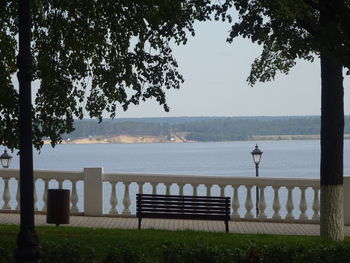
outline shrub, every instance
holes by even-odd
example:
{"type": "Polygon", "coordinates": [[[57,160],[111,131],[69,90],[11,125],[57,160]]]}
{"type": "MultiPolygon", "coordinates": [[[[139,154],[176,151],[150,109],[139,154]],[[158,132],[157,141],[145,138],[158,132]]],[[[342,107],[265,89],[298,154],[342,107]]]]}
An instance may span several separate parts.
{"type": "Polygon", "coordinates": [[[111,248],[110,249],[107,254],[103,260],[103,263],[135,263],[142,262],[144,257],[144,254],[137,248],[128,244],[118,244],[111,248]]]}
{"type": "Polygon", "coordinates": [[[6,263],[13,262],[12,257],[14,255],[12,255],[11,251],[5,249],[1,247],[0,248],[0,263],[6,263]]]}
{"type": "Polygon", "coordinates": [[[285,245],[259,245],[252,243],[247,244],[245,247],[235,248],[229,248],[218,245],[200,244],[190,245],[179,242],[174,243],[167,243],[163,245],[162,262],[171,263],[178,263],[182,262],[191,263],[198,263],[202,262],[211,263],[231,262],[240,263],[308,263],[335,263],[350,262],[350,246],[341,243],[333,245],[323,246],[324,245],[310,247],[285,245]]]}
{"type": "Polygon", "coordinates": [[[79,243],[74,243],[66,241],[67,242],[61,243],[47,242],[42,245],[42,263],[93,263],[98,262],[96,259],[96,254],[94,249],[83,245],[79,243]]]}

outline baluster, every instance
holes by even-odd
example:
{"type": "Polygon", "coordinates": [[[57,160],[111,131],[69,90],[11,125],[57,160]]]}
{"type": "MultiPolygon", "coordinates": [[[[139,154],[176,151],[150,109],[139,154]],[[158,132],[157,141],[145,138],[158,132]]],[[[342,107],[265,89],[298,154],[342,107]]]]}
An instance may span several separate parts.
{"type": "Polygon", "coordinates": [[[34,210],[37,211],[38,211],[38,207],[37,204],[38,200],[36,188],[36,181],[34,178],[34,210]]]}
{"type": "Polygon", "coordinates": [[[300,207],[299,207],[301,212],[300,217],[299,219],[302,220],[307,220],[308,218],[305,212],[306,212],[307,208],[306,198],[305,197],[305,193],[306,187],[299,187],[301,191],[301,194],[300,207]]]}
{"type": "Polygon", "coordinates": [[[220,189],[220,197],[225,197],[225,187],[227,186],[223,185],[218,185],[220,189]]]}
{"type": "Polygon", "coordinates": [[[116,215],[114,214],[118,214],[116,207],[117,207],[118,201],[116,193],[116,184],[115,182],[111,182],[111,193],[109,201],[111,206],[111,208],[109,212],[109,214],[116,215]]]}
{"type": "Polygon", "coordinates": [[[265,219],[266,217],[265,211],[266,207],[266,203],[264,194],[265,190],[265,186],[263,186],[259,185],[259,200],[258,205],[259,211],[258,218],[265,219]]]}
{"type": "Polygon", "coordinates": [[[280,212],[279,214],[280,210],[281,206],[280,207],[279,193],[279,189],[280,187],[278,186],[274,186],[272,187],[274,191],[273,209],[274,212],[272,218],[273,219],[281,219],[280,212]]]}
{"type": "Polygon", "coordinates": [[[20,209],[20,188],[19,179],[16,179],[17,183],[16,194],[16,202],[17,202],[15,210],[19,211],[20,209]]]}
{"type": "Polygon", "coordinates": [[[247,193],[246,198],[246,202],[245,206],[246,210],[245,218],[252,218],[253,216],[252,210],[253,208],[253,204],[251,196],[252,185],[246,185],[247,193]]]}
{"type": "Polygon", "coordinates": [[[164,194],[169,195],[170,195],[170,191],[171,183],[167,183],[165,184],[166,188],[166,193],[164,194]]]}
{"type": "Polygon", "coordinates": [[[2,180],[4,180],[4,186],[3,199],[4,203],[2,209],[7,210],[7,209],[11,209],[10,204],[9,206],[9,202],[11,198],[9,190],[9,186],[8,185],[9,180],[10,179],[6,178],[2,180]]]}
{"type": "Polygon", "coordinates": [[[232,212],[231,219],[240,218],[240,216],[238,212],[239,207],[240,207],[238,195],[238,191],[239,185],[232,185],[233,189],[232,204],[232,212]]]}
{"type": "Polygon", "coordinates": [[[184,190],[184,184],[178,184],[179,190],[179,195],[182,196],[183,196],[184,192],[183,194],[184,190]]]}
{"type": "Polygon", "coordinates": [[[78,213],[79,211],[78,207],[77,206],[78,201],[77,186],[76,188],[77,181],[72,182],[72,186],[71,201],[72,205],[71,210],[72,213],[78,213]]]}
{"type": "Polygon", "coordinates": [[[314,214],[313,215],[312,219],[315,220],[319,220],[320,203],[319,200],[319,187],[313,187],[314,193],[314,195],[313,206],[312,206],[314,214]]]}
{"type": "Polygon", "coordinates": [[[49,179],[43,179],[44,181],[44,185],[43,200],[44,204],[43,209],[43,211],[46,211],[47,209],[47,194],[49,183],[49,179]]]}
{"type": "Polygon", "coordinates": [[[294,219],[294,217],[292,213],[293,209],[294,209],[294,205],[292,196],[293,190],[294,187],[290,186],[287,186],[288,194],[286,206],[287,213],[286,218],[286,220],[290,220],[294,219]]]}
{"type": "Polygon", "coordinates": [[[129,182],[125,182],[124,185],[125,185],[124,198],[123,202],[124,208],[123,215],[130,215],[130,211],[129,208],[131,201],[130,203],[129,187],[130,183],[129,182]]]}

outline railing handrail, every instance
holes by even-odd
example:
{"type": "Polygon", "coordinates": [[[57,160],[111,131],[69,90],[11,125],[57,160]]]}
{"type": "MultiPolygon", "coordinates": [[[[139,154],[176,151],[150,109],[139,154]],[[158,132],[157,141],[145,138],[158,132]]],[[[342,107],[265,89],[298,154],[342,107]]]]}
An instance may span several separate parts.
{"type": "MultiPolygon", "coordinates": [[[[37,179],[45,179],[66,180],[82,180],[84,179],[84,175],[82,171],[71,171],[51,170],[34,170],[33,176],[37,179]]],[[[8,179],[13,178],[19,179],[19,169],[0,169],[0,178],[8,179]]]]}
{"type": "Polygon", "coordinates": [[[316,178],[286,178],[264,177],[244,177],[230,176],[186,175],[160,174],[151,174],[129,173],[103,173],[103,181],[110,182],[118,182],[120,181],[132,183],[133,182],[154,183],[158,183],[160,182],[165,183],[198,184],[227,185],[246,185],[271,186],[277,186],[281,185],[285,186],[316,187],[320,187],[320,180],[316,178]]]}

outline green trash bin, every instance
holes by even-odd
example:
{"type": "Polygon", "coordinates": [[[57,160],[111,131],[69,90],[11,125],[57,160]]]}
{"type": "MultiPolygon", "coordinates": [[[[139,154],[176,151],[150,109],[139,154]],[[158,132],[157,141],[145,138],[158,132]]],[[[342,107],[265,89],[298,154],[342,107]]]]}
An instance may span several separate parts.
{"type": "Polygon", "coordinates": [[[64,189],[48,189],[47,196],[47,215],[46,222],[50,224],[56,224],[57,227],[61,224],[69,224],[70,216],[70,190],[64,189]]]}

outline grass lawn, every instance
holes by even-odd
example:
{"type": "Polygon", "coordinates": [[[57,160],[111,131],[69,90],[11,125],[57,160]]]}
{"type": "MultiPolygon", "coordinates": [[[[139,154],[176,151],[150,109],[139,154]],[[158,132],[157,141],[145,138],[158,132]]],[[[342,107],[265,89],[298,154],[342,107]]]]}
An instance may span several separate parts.
{"type": "MultiPolygon", "coordinates": [[[[138,230],[101,229],[70,227],[41,226],[36,228],[44,254],[53,254],[53,258],[58,260],[54,262],[78,262],[76,259],[71,261],[63,260],[70,252],[75,253],[81,253],[83,257],[91,256],[91,261],[84,260],[80,262],[165,262],[164,253],[168,253],[174,257],[178,257],[177,253],[180,253],[179,260],[173,262],[180,262],[189,255],[197,257],[194,251],[199,254],[208,253],[214,253],[218,254],[225,253],[230,250],[234,249],[233,253],[240,251],[254,250],[259,251],[266,251],[270,248],[283,248],[281,253],[287,253],[284,248],[290,251],[299,250],[311,251],[317,249],[325,249],[339,246],[339,243],[324,241],[317,237],[301,236],[259,235],[215,233],[210,232],[182,231],[138,230]],[[114,254],[115,258],[119,257],[117,261],[110,260],[104,261],[108,254],[114,254]],[[58,257],[63,257],[61,261],[58,257]],[[138,254],[134,255],[135,250],[138,254]]],[[[19,227],[12,225],[0,225],[0,247],[5,251],[13,251],[15,247],[16,238],[19,227]]],[[[341,245],[347,252],[350,251],[350,239],[347,237],[341,245]]],[[[219,255],[216,260],[206,262],[227,262],[219,255]]],[[[265,261],[236,261],[239,262],[269,262],[264,255],[265,261]]],[[[198,262],[188,258],[188,262],[198,262]]],[[[332,261],[318,261],[321,262],[334,262],[332,261]]],[[[259,256],[265,252],[259,252],[259,256]]],[[[303,262],[301,261],[289,261],[292,262],[303,262]]]]}

